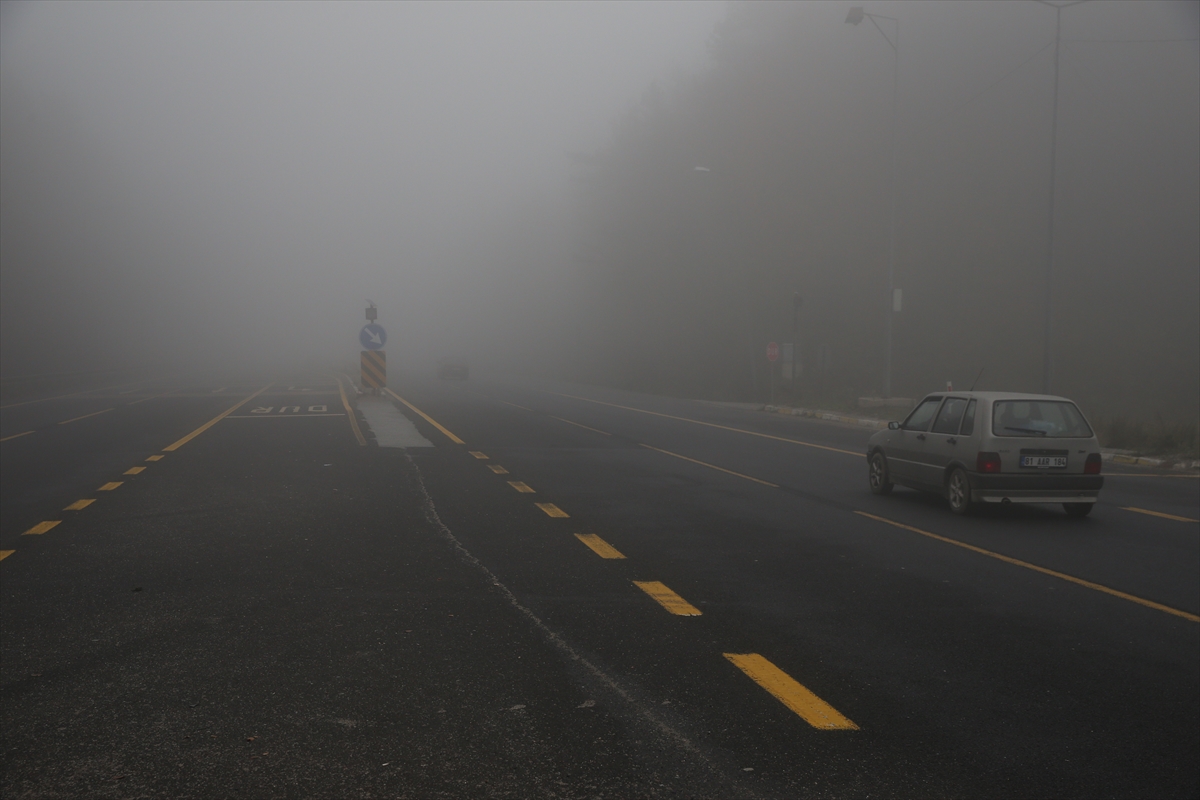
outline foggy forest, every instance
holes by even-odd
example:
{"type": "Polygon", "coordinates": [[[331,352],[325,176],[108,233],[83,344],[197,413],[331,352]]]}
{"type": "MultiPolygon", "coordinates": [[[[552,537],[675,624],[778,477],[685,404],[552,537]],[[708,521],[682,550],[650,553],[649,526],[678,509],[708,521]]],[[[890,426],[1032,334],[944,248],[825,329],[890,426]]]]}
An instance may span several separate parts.
{"type": "Polygon", "coordinates": [[[1089,414],[1195,425],[1200,389],[1200,3],[1095,1],[1063,9],[1055,108],[1055,10],[1037,2],[894,2],[864,6],[893,20],[847,22],[852,3],[489,4],[4,3],[0,29],[0,281],[3,377],[73,371],[256,372],[353,364],[364,303],[373,301],[390,333],[393,370],[428,371],[438,357],[464,358],[480,376],[545,376],[685,397],[765,402],[774,388],[788,403],[829,406],[883,393],[894,222],[894,310],[890,395],[912,398],[952,384],[989,390],[1042,391],[1048,301],[1051,392],[1075,398],[1089,414]],[[795,384],[771,375],[765,346],[796,342],[795,384]],[[1050,220],[1054,221],[1053,268],[1047,285],[1050,220]]]}

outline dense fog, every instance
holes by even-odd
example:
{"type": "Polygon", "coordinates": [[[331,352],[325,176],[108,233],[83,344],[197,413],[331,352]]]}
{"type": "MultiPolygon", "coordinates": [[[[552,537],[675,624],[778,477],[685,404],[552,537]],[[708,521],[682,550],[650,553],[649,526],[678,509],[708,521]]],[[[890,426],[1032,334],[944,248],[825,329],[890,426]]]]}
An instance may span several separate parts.
{"type": "MultiPolygon", "coordinates": [[[[687,396],[747,400],[770,396],[766,342],[798,342],[797,398],[777,373],[779,396],[814,403],[883,392],[894,145],[895,161],[895,283],[903,297],[893,322],[892,394],[907,397],[981,377],[979,389],[1042,390],[1055,51],[1055,9],[1041,2],[899,2],[863,4],[882,18],[845,24],[854,3],[11,3],[0,5],[0,354],[4,376],[117,367],[163,372],[252,368],[265,373],[353,365],[365,301],[378,303],[392,369],[426,374],[435,358],[458,355],[481,374],[554,376],[687,396]]],[[[1063,9],[1059,64],[1051,387],[1095,412],[1194,421],[1200,390],[1200,3],[1093,1],[1063,9]]]]}

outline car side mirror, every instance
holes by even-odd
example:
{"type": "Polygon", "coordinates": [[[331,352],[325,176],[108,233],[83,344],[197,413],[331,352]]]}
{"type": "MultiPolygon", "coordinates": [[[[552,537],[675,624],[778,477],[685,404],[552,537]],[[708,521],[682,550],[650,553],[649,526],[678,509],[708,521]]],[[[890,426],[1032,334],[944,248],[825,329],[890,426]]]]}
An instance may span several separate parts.
{"type": "Polygon", "coordinates": [[[888,430],[899,430],[901,427],[901,423],[897,421],[888,421],[888,430]]]}

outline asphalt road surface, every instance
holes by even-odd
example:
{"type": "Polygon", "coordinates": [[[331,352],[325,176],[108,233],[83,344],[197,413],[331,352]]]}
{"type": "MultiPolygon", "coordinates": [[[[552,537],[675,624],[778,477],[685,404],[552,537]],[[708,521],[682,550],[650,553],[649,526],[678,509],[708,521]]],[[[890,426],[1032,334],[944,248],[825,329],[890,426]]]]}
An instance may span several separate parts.
{"type": "Polygon", "coordinates": [[[121,381],[5,396],[0,423],[0,766],[3,797],[748,797],[1147,797],[1197,797],[1200,789],[1200,483],[1195,476],[1108,465],[1100,504],[1087,520],[1068,519],[1059,507],[993,508],[959,519],[939,499],[900,489],[887,498],[867,491],[864,428],[571,384],[402,380],[387,397],[432,447],[378,447],[349,379],[309,374],[275,381],[121,381]]]}

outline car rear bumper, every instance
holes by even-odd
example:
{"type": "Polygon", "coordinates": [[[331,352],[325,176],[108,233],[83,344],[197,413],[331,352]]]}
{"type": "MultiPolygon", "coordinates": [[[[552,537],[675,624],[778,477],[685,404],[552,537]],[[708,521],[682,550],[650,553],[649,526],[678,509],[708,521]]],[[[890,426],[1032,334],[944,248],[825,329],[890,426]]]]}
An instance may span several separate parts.
{"type": "Polygon", "coordinates": [[[980,474],[970,474],[971,498],[974,502],[1011,503],[1077,503],[1096,502],[1099,492],[1103,485],[1103,475],[1066,475],[980,474]]]}

